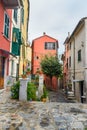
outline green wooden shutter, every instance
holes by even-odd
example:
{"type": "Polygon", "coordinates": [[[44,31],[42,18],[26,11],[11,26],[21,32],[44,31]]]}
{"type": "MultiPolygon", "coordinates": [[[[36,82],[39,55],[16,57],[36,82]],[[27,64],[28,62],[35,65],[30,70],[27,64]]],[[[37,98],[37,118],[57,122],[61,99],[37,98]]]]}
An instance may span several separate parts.
{"type": "Polygon", "coordinates": [[[21,55],[20,54],[20,45],[19,41],[20,37],[19,30],[18,28],[13,28],[13,32],[12,45],[12,53],[16,55],[17,56],[21,55]]]}
{"type": "Polygon", "coordinates": [[[22,43],[21,36],[21,32],[19,30],[19,40],[18,41],[21,46],[22,43]]]}

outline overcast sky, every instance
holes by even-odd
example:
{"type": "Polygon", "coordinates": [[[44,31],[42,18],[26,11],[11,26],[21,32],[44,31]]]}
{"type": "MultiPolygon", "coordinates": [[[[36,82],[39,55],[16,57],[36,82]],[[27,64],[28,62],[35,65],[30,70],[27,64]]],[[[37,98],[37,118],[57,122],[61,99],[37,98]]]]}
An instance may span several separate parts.
{"type": "Polygon", "coordinates": [[[68,34],[68,32],[72,33],[72,32],[76,26],[80,19],[87,16],[87,0],[30,0],[30,10],[29,27],[29,41],[32,42],[32,40],[43,35],[43,32],[46,32],[46,34],[58,40],[59,44],[59,52],[60,54],[63,53],[64,49],[64,44],[63,46],[64,41],[68,34]]]}

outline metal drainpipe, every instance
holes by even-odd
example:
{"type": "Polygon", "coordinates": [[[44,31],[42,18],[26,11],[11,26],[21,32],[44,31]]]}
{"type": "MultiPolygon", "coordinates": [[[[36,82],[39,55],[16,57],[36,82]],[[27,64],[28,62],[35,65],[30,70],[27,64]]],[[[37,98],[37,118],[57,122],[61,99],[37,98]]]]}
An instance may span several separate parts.
{"type": "MultiPolygon", "coordinates": [[[[73,38],[74,40],[74,59],[73,57],[74,61],[74,73],[73,78],[75,81],[75,38],[73,38]]],[[[75,82],[73,82],[74,88],[74,97],[75,95],[75,82]]]]}

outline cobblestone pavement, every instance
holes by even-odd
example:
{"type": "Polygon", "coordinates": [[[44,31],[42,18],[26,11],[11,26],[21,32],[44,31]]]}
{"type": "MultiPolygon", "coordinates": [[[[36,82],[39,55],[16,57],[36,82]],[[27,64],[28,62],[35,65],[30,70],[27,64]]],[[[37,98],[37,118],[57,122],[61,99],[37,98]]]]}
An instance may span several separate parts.
{"type": "Polygon", "coordinates": [[[72,103],[68,103],[50,102],[44,102],[46,103],[40,102],[22,102],[15,100],[10,99],[10,96],[9,89],[8,89],[1,93],[0,94],[0,130],[87,130],[87,104],[72,103]]]}
{"type": "Polygon", "coordinates": [[[68,99],[64,93],[64,92],[61,91],[63,90],[59,90],[57,91],[49,91],[49,98],[50,102],[54,102],[67,103],[76,103],[78,101],[74,100],[76,99],[72,97],[71,99],[68,99]]]}
{"type": "Polygon", "coordinates": [[[55,102],[68,103],[69,102],[63,93],[59,90],[57,92],[53,91],[49,91],[49,98],[50,102],[55,102]]]}

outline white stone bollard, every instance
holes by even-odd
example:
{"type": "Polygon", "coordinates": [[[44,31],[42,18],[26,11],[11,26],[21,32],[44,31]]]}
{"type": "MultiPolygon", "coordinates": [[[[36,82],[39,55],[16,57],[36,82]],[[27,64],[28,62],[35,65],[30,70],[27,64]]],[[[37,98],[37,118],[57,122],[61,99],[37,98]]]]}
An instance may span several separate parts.
{"type": "Polygon", "coordinates": [[[29,79],[27,78],[23,79],[20,79],[20,83],[19,96],[19,100],[23,101],[27,101],[27,85],[29,81],[29,79]]]}
{"type": "Polygon", "coordinates": [[[40,75],[39,77],[39,81],[38,94],[39,99],[43,94],[43,75],[40,75]]]}

